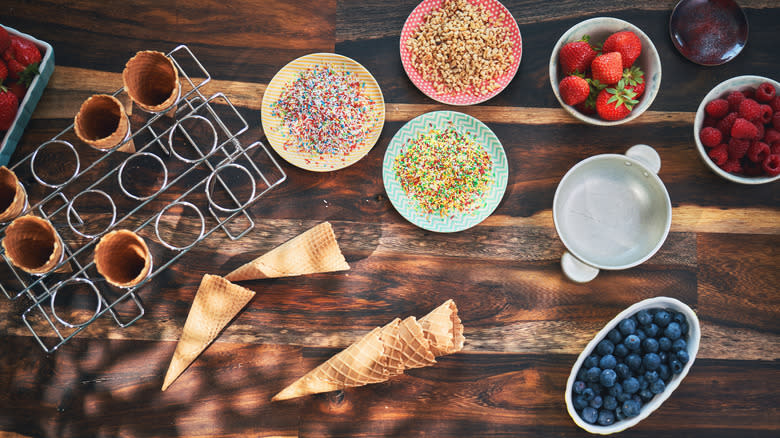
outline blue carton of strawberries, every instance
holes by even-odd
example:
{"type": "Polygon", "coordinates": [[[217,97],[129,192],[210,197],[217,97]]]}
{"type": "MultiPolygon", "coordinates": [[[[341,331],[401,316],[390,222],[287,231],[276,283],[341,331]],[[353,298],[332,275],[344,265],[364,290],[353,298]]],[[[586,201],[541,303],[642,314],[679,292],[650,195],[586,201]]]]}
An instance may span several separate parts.
{"type": "Polygon", "coordinates": [[[0,135],[2,139],[0,146],[0,165],[7,164],[16,147],[49,80],[54,69],[54,55],[52,45],[6,26],[0,25],[0,135]]]}

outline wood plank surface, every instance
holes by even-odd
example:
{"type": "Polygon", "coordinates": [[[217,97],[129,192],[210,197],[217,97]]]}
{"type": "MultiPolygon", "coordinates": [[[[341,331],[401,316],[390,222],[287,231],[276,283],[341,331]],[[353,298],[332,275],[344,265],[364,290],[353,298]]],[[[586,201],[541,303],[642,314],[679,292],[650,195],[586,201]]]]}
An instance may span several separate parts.
{"type": "MultiPolygon", "coordinates": [[[[106,313],[51,355],[44,352],[21,317],[25,312],[48,346],[59,340],[35,307],[48,308],[50,301],[24,296],[12,301],[0,294],[0,437],[130,437],[163,436],[364,437],[589,436],[568,417],[564,400],[566,380],[579,353],[605,323],[631,304],[646,298],[669,295],[690,305],[701,320],[702,342],[690,374],[656,413],[620,435],[635,437],[775,437],[780,430],[780,365],[780,195],[777,183],[753,186],[728,183],[709,170],[696,152],[692,124],[700,100],[717,82],[749,73],[778,79],[780,3],[766,0],[741,0],[751,27],[746,50],[726,65],[704,68],[687,61],[673,48],[667,25],[676,0],[649,2],[504,0],[523,34],[523,60],[514,81],[495,98],[476,106],[452,107],[431,101],[411,84],[397,54],[400,29],[419,0],[341,0],[292,2],[281,0],[104,1],[6,0],[0,6],[0,22],[53,44],[57,66],[10,163],[22,161],[39,145],[69,127],[82,102],[94,93],[111,93],[121,88],[124,63],[139,49],[169,51],[185,43],[211,75],[203,94],[224,93],[249,126],[241,141],[266,141],[260,124],[260,102],[270,79],[289,61],[311,52],[336,52],[360,61],[377,79],[386,101],[385,125],[376,146],[356,164],[334,173],[306,172],[279,159],[288,179],[247,209],[255,228],[235,242],[218,229],[141,288],[137,296],[145,311],[138,321],[123,329],[106,313]],[[661,176],[673,204],[671,232],[659,251],[645,263],[624,271],[602,271],[594,281],[580,285],[567,280],[559,267],[563,247],[552,220],[552,200],[560,178],[578,161],[600,153],[622,153],[637,142],[652,145],[662,158],[661,176]],[[500,138],[510,163],[507,190],[494,214],[473,229],[441,235],[415,227],[396,212],[385,193],[381,170],[387,144],[406,122],[422,113],[445,109],[462,111],[484,121],[500,138]],[[588,126],[563,111],[549,87],[548,64],[554,43],[571,25],[595,16],[612,16],[635,23],[655,41],[663,66],[662,89],[648,112],[628,124],[612,127],[588,126]],[[159,390],[203,274],[223,275],[323,221],[331,222],[350,271],[240,283],[257,294],[220,336],[165,393],[159,390]],[[457,304],[467,338],[462,352],[438,358],[434,366],[412,370],[387,382],[280,402],[269,401],[278,391],[372,329],[398,317],[421,316],[451,297],[457,304]]],[[[193,240],[201,225],[194,212],[183,210],[162,221],[163,235],[193,240]]],[[[179,194],[167,192],[122,224],[137,225],[179,194]]],[[[141,230],[157,262],[176,255],[159,242],[151,226],[141,230]]],[[[66,152],[46,157],[48,175],[67,175],[71,165],[66,152]]],[[[55,226],[69,245],[91,245],[68,228],[63,210],[55,226]]],[[[79,210],[93,227],[106,219],[105,208],[96,202],[79,210]]],[[[161,176],[142,165],[132,179],[160,185],[161,176]]],[[[121,321],[140,312],[130,299],[115,308],[121,321]]],[[[0,265],[0,285],[11,288],[18,282],[9,268],[0,265]]],[[[128,156],[117,152],[94,172],[109,171],[128,156]]],[[[207,171],[199,168],[175,189],[196,183],[207,171]]],[[[84,177],[73,184],[71,196],[94,181],[84,177]]],[[[125,212],[135,205],[117,194],[118,211],[125,212]]],[[[192,195],[193,202],[207,206],[203,189],[192,195]]],[[[92,270],[100,289],[118,295],[92,270]]],[[[27,164],[18,170],[26,184],[32,180],[27,164]]],[[[183,170],[182,163],[166,160],[172,174],[183,170]]],[[[117,195],[116,181],[109,180],[105,190],[117,195]]],[[[45,188],[30,187],[31,196],[45,195],[45,188]]],[[[100,157],[95,151],[78,149],[86,157],[100,157]]],[[[252,158],[267,164],[256,150],[252,158]]]]}

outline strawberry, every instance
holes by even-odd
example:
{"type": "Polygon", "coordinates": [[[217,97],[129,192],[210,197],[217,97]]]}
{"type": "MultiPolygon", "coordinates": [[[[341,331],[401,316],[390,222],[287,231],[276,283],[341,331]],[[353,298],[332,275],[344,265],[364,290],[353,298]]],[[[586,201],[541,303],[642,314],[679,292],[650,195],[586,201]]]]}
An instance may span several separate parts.
{"type": "Polygon", "coordinates": [[[42,57],[38,48],[31,42],[23,38],[15,36],[11,36],[11,47],[3,53],[3,58],[6,62],[9,70],[9,77],[14,80],[24,79],[27,86],[38,72],[38,67],[42,57]]]}
{"type": "Polygon", "coordinates": [[[609,52],[595,58],[591,64],[592,73],[593,79],[597,80],[602,83],[610,85],[615,84],[621,79],[623,73],[622,60],[622,55],[618,52],[609,52]]]}
{"type": "Polygon", "coordinates": [[[1,60],[0,61],[0,84],[2,84],[4,80],[8,77],[8,69],[5,63],[1,60]]]}
{"type": "Polygon", "coordinates": [[[564,75],[568,76],[576,72],[582,73],[586,72],[597,53],[589,43],[589,36],[585,35],[581,40],[576,41],[565,44],[560,50],[559,55],[559,61],[564,75]]]}
{"type": "Polygon", "coordinates": [[[574,106],[577,110],[583,114],[587,115],[591,115],[596,114],[596,102],[598,95],[600,91],[607,87],[599,82],[590,78],[586,78],[587,83],[589,84],[590,90],[589,94],[586,100],[583,102],[574,106]]]}
{"type": "Polygon", "coordinates": [[[622,77],[626,84],[626,88],[630,89],[636,93],[636,97],[639,98],[643,94],[645,90],[645,86],[644,73],[641,69],[635,66],[631,66],[631,67],[624,69],[622,77]]]}
{"type": "Polygon", "coordinates": [[[5,87],[0,84],[0,131],[9,130],[15,118],[18,107],[18,98],[5,87]]]}
{"type": "Polygon", "coordinates": [[[19,82],[12,82],[7,85],[8,90],[18,97],[19,102],[22,102],[25,96],[27,91],[27,87],[23,83],[19,82]]]}
{"type": "Polygon", "coordinates": [[[584,78],[575,75],[571,75],[566,77],[560,82],[559,87],[560,94],[564,102],[568,105],[576,105],[585,102],[590,93],[590,86],[584,78]]]}
{"type": "Polygon", "coordinates": [[[604,53],[613,52],[619,52],[622,57],[622,65],[623,69],[628,68],[633,65],[633,64],[640,55],[642,50],[642,45],[640,40],[637,35],[630,31],[622,31],[610,35],[605,41],[602,48],[604,53]]]}
{"type": "Polygon", "coordinates": [[[607,88],[601,91],[598,96],[596,102],[596,109],[601,118],[612,121],[625,118],[631,111],[638,102],[635,98],[635,93],[631,90],[626,89],[624,81],[620,81],[615,88],[607,88]]]}
{"type": "Polygon", "coordinates": [[[1,54],[6,51],[11,44],[11,39],[9,34],[4,27],[0,25],[0,54],[1,54]]]}

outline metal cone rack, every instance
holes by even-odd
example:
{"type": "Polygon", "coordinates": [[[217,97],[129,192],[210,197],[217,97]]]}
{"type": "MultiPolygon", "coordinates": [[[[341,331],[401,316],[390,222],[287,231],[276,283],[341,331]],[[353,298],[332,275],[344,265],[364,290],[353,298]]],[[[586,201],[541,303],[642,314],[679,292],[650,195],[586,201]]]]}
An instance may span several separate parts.
{"type": "MultiPolygon", "coordinates": [[[[181,45],[167,54],[179,71],[181,89],[176,108],[167,114],[136,112],[132,116],[130,133],[120,145],[105,151],[94,149],[78,140],[72,125],[39,146],[30,154],[12,167],[29,195],[24,214],[33,214],[51,221],[64,245],[63,257],[57,266],[47,274],[36,276],[17,269],[2,250],[0,265],[0,289],[11,301],[25,296],[33,302],[20,316],[45,352],[53,352],[106,313],[122,328],[130,326],[143,316],[145,311],[137,292],[201,241],[220,229],[232,240],[240,239],[255,226],[246,209],[269,191],[286,180],[286,175],[264,144],[256,141],[244,147],[240,138],[248,129],[248,124],[224,94],[217,93],[205,98],[201,88],[212,78],[188,47],[181,45]],[[93,252],[101,236],[113,229],[131,229],[144,238],[152,251],[153,266],[145,280],[130,288],[117,288],[107,283],[94,267],[93,252]],[[65,294],[82,294],[86,289],[91,304],[81,309],[69,310],[70,317],[64,316],[61,302],[65,294]],[[140,176],[153,177],[153,187],[138,188],[140,176]],[[132,141],[136,151],[129,154],[118,150],[132,141]],[[47,174],[71,174],[66,180],[55,180],[47,174]],[[66,162],[46,159],[52,154],[66,162]]],[[[119,98],[124,97],[123,87],[112,94],[119,98]]],[[[0,238],[5,237],[6,223],[0,229],[0,238]]]]}

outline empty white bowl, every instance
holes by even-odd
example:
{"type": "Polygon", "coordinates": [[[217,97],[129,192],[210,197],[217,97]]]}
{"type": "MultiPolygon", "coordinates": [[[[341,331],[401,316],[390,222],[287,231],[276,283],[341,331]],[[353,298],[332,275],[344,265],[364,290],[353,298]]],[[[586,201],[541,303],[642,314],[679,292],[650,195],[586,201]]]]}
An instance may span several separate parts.
{"type": "Polygon", "coordinates": [[[619,19],[608,17],[596,17],[579,23],[567,30],[560,38],[553,49],[549,63],[549,74],[551,86],[555,95],[562,107],[574,117],[588,124],[604,126],[610,126],[619,125],[630,121],[638,117],[649,108],[659,91],[661,80],[661,62],[657,51],[651,40],[642,30],[630,23],[619,19]],[[558,85],[560,81],[558,55],[562,46],[570,42],[579,40],[585,35],[589,35],[591,44],[603,44],[607,37],[614,33],[627,30],[631,31],[638,36],[642,44],[642,53],[634,64],[639,66],[645,74],[646,89],[639,102],[625,119],[614,121],[603,120],[596,114],[589,116],[580,112],[573,107],[564,103],[560,95],[558,85]]]}

